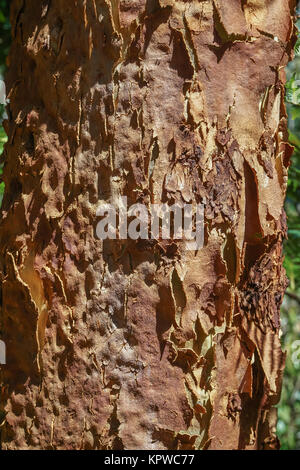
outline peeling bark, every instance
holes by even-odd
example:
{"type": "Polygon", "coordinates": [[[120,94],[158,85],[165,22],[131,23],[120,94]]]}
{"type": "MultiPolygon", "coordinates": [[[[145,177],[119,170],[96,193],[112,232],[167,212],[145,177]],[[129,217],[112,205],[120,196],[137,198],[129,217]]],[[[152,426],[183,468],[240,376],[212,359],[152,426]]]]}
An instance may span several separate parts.
{"type": "Polygon", "coordinates": [[[1,331],[7,346],[7,365],[1,368],[2,449],[274,449],[279,445],[276,435],[276,405],[279,399],[285,357],[279,344],[280,306],[287,282],[282,265],[282,242],[287,228],[283,208],[291,150],[288,140],[284,102],[284,67],[290,58],[295,38],[293,20],[295,0],[218,0],[188,1],[158,0],[43,0],[12,0],[13,41],[7,84],[10,100],[4,178],[6,187],[2,210],[0,256],[2,287],[1,331]],[[196,253],[185,251],[182,242],[100,241],[95,237],[96,211],[99,200],[115,203],[120,195],[128,197],[129,204],[171,202],[205,201],[205,247],[196,253]]]}

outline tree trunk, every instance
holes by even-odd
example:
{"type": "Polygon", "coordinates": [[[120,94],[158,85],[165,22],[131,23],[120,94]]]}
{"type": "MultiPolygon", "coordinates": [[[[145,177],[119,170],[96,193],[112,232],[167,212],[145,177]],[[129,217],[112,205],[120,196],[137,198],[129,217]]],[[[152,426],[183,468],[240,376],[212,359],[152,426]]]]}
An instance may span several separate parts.
{"type": "Polygon", "coordinates": [[[294,0],[181,0],[43,0],[13,0],[11,16],[13,37],[7,81],[10,114],[5,126],[10,140],[6,146],[4,178],[6,187],[2,208],[0,258],[2,285],[1,331],[7,350],[7,365],[1,368],[2,449],[277,449],[275,404],[279,401],[284,358],[280,344],[280,306],[287,282],[282,263],[282,241],[287,230],[283,208],[291,149],[288,140],[284,102],[284,67],[290,58],[294,39],[294,0]],[[202,250],[188,251],[181,240],[99,240],[96,235],[98,201],[117,205],[119,196],[127,196],[129,204],[205,202],[205,241],[202,250]]]}

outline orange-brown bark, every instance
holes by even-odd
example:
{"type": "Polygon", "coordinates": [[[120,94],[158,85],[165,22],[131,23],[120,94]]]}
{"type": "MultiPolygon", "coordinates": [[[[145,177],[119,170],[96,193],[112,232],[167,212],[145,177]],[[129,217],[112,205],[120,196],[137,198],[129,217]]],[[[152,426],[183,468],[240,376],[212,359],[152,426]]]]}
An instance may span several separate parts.
{"type": "Polygon", "coordinates": [[[7,346],[7,365],[2,367],[1,407],[4,421],[1,429],[2,449],[260,449],[277,447],[275,405],[279,400],[284,359],[279,340],[279,311],[287,280],[282,265],[282,241],[285,234],[284,201],[291,150],[288,141],[284,103],[284,68],[291,56],[294,41],[293,0],[209,0],[197,1],[145,0],[130,1],[120,0],[13,0],[12,9],[13,40],[7,84],[10,99],[4,176],[6,187],[2,210],[0,256],[2,283],[1,329],[7,346]],[[101,241],[95,236],[96,212],[99,201],[115,203],[120,195],[128,197],[129,203],[144,203],[205,201],[205,245],[199,252],[188,252],[180,242],[101,241]]]}

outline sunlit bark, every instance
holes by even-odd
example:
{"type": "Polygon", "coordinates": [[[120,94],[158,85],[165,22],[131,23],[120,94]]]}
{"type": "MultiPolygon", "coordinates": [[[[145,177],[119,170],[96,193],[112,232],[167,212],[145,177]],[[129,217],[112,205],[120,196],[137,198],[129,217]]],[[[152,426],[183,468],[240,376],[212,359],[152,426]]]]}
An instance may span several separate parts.
{"type": "Polygon", "coordinates": [[[0,255],[2,283],[1,332],[7,347],[7,365],[2,367],[1,407],[4,421],[2,428],[2,449],[250,449],[277,448],[275,403],[279,400],[284,359],[279,340],[279,310],[287,280],[282,265],[282,242],[286,227],[283,207],[291,149],[288,143],[284,102],[284,68],[290,57],[294,41],[293,0],[214,0],[192,1],[150,0],[43,0],[13,0],[12,9],[13,40],[7,84],[10,99],[4,177],[6,188],[2,209],[0,255]],[[129,203],[205,202],[205,245],[198,252],[187,251],[183,242],[116,240],[102,242],[95,235],[99,200],[117,204],[119,196],[127,196],[129,203]]]}

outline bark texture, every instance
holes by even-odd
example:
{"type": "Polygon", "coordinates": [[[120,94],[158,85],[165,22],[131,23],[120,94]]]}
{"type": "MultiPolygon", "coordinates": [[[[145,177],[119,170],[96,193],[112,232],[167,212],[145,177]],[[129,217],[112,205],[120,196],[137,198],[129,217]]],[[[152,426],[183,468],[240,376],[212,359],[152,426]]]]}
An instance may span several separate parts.
{"type": "Polygon", "coordinates": [[[287,280],[282,265],[282,242],[286,229],[283,207],[291,149],[288,143],[284,102],[284,67],[290,58],[294,39],[294,0],[204,0],[200,1],[144,0],[12,0],[13,41],[7,84],[10,100],[4,177],[6,188],[2,209],[0,259],[2,282],[1,332],[7,346],[7,365],[2,367],[1,410],[2,449],[277,449],[275,405],[279,400],[284,359],[279,340],[280,319],[279,311],[287,280]],[[115,203],[120,195],[127,196],[130,203],[144,203],[205,201],[205,247],[197,252],[187,252],[179,241],[100,241],[95,237],[96,210],[100,200],[115,203]]]}

